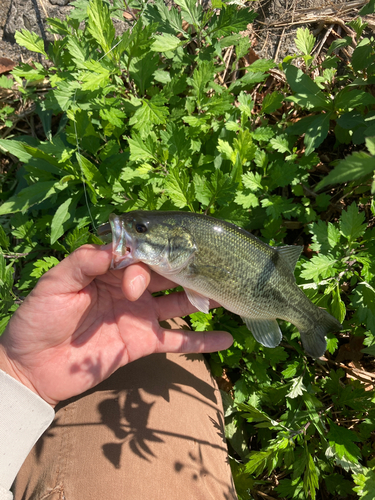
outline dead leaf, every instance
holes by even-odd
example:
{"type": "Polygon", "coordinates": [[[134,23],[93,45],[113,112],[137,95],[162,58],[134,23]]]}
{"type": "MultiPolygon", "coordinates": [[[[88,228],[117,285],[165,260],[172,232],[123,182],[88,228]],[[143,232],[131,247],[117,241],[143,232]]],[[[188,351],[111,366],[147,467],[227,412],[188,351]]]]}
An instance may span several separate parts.
{"type": "Polygon", "coordinates": [[[2,57],[0,57],[0,74],[6,73],[11,71],[17,64],[17,63],[8,58],[2,57]]]}

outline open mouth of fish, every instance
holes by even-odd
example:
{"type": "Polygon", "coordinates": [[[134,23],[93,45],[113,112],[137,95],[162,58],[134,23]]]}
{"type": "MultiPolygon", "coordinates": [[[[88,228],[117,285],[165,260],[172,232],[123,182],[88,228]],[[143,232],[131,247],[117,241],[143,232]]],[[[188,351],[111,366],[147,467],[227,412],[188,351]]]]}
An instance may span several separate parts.
{"type": "Polygon", "coordinates": [[[112,234],[112,254],[111,269],[120,269],[129,266],[133,261],[133,253],[132,255],[133,248],[131,238],[126,231],[119,216],[112,214],[108,217],[110,222],[103,225],[98,228],[98,235],[106,242],[112,234]]]}

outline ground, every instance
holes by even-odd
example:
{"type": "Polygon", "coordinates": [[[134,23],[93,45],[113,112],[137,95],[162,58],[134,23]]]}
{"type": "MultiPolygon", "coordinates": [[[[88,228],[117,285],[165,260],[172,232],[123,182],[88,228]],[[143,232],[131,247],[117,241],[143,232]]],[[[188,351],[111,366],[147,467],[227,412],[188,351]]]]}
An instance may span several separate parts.
{"type": "MultiPolygon", "coordinates": [[[[336,37],[345,36],[344,22],[349,21],[357,15],[359,10],[368,0],[259,0],[247,2],[248,6],[258,13],[257,19],[245,34],[251,37],[253,49],[258,57],[274,59],[279,63],[286,55],[296,53],[294,42],[295,34],[298,27],[308,26],[322,43],[322,47],[316,46],[316,53],[336,37]]],[[[16,45],[14,34],[16,30],[28,29],[35,32],[47,40],[52,40],[53,35],[46,31],[46,17],[66,18],[72,8],[68,0],[2,0],[2,8],[0,12],[0,57],[6,58],[16,62],[29,60],[32,56],[30,52],[16,45]]],[[[375,17],[367,16],[366,20],[369,24],[369,29],[375,31],[375,17]]],[[[117,22],[119,31],[126,29],[126,23],[117,22]]],[[[0,60],[0,74],[1,64],[6,65],[11,63],[0,60]]]]}

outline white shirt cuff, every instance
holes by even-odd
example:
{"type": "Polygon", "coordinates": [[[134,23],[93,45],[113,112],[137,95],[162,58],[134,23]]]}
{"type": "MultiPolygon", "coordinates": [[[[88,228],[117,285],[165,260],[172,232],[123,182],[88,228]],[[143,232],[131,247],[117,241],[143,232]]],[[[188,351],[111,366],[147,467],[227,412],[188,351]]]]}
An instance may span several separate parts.
{"type": "Polygon", "coordinates": [[[52,407],[41,398],[22,384],[1,370],[0,371],[0,493],[5,494],[2,492],[9,490],[22,464],[38,439],[53,421],[55,413],[52,407]]]}

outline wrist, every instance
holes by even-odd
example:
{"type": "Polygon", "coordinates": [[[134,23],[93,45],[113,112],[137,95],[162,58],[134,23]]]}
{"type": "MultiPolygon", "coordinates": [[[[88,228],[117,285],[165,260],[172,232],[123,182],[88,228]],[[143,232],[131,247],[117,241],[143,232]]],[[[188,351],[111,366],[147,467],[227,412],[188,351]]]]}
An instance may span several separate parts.
{"type": "MultiPolygon", "coordinates": [[[[5,346],[1,342],[1,337],[0,339],[0,369],[7,374],[36,394],[38,396],[49,404],[51,403],[42,398],[34,386],[31,382],[22,372],[17,366],[17,365],[8,355],[5,346]]],[[[56,405],[51,404],[52,408],[56,405]]]]}

